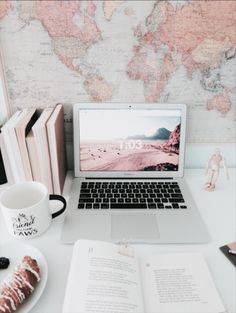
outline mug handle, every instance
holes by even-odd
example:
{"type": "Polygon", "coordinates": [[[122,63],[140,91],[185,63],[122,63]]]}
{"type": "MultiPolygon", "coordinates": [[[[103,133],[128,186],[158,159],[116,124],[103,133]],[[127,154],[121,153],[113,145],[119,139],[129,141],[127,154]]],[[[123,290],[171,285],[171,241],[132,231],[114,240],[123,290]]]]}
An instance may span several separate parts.
{"type": "Polygon", "coordinates": [[[63,207],[58,211],[54,213],[52,213],[52,218],[54,218],[60,215],[65,211],[66,207],[66,202],[65,198],[59,195],[51,194],[49,196],[49,200],[58,200],[62,202],[63,203],[63,207]]]}

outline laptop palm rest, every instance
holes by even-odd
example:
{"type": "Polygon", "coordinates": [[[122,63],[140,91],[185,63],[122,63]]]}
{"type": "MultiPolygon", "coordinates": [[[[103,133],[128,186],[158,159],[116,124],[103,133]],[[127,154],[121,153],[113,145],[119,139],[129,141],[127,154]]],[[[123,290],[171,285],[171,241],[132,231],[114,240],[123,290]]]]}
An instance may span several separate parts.
{"type": "Polygon", "coordinates": [[[159,233],[158,228],[157,219],[155,214],[150,214],[138,212],[139,213],[119,212],[113,212],[111,215],[111,239],[116,242],[120,241],[137,242],[146,242],[154,240],[159,237],[159,233]]]}

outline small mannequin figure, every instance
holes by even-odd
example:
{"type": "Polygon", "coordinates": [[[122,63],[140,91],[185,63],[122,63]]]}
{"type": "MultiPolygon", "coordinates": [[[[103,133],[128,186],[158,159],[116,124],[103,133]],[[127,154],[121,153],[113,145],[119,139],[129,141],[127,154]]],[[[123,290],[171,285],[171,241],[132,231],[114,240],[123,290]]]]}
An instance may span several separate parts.
{"type": "Polygon", "coordinates": [[[214,154],[211,155],[207,163],[205,171],[205,175],[208,175],[209,172],[209,175],[208,180],[205,184],[205,190],[210,191],[214,191],[216,182],[219,176],[219,173],[221,164],[222,164],[226,175],[227,179],[229,179],[229,175],[228,170],[224,157],[223,157],[219,148],[217,148],[214,153],[214,154]]]}

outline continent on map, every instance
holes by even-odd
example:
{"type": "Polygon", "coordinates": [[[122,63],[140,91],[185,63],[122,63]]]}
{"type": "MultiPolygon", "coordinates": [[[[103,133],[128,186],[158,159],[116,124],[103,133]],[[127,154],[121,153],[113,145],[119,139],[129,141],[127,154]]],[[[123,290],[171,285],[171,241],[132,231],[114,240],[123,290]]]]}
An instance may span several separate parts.
{"type": "MultiPolygon", "coordinates": [[[[86,73],[81,69],[80,62],[86,55],[88,51],[91,47],[102,39],[101,32],[97,25],[95,18],[96,6],[93,1],[31,1],[20,1],[20,17],[24,22],[29,23],[32,19],[36,19],[40,21],[48,33],[52,41],[53,50],[63,64],[72,71],[74,71],[84,78],[87,84],[94,86],[94,82],[98,79],[98,81],[102,80],[103,89],[97,88],[96,97],[102,101],[108,100],[106,95],[104,99],[105,94],[112,96],[112,86],[101,77],[94,76],[93,73],[86,73]],[[104,89],[110,91],[104,93],[104,89]],[[91,84],[88,83],[91,79],[91,84]]],[[[94,99],[94,88],[86,88],[89,95],[90,99],[94,99]],[[89,93],[91,90],[92,94],[89,93]]]]}
{"type": "Polygon", "coordinates": [[[84,85],[87,92],[90,96],[90,100],[96,102],[104,102],[110,100],[112,97],[112,90],[111,86],[109,86],[103,78],[96,75],[94,78],[89,79],[84,82],[84,85]]]}
{"type": "Polygon", "coordinates": [[[207,102],[207,109],[210,110],[216,110],[223,114],[224,116],[231,108],[231,103],[227,95],[221,94],[214,96],[212,99],[207,102]]]}
{"type": "Polygon", "coordinates": [[[103,3],[103,10],[105,18],[109,21],[110,21],[114,13],[118,8],[119,7],[126,1],[124,0],[115,0],[117,1],[111,0],[104,0],[103,3]]]}
{"type": "Polygon", "coordinates": [[[160,36],[160,42],[167,45],[169,49],[178,51],[182,56],[182,60],[186,67],[190,73],[197,69],[206,69],[206,68],[219,66],[225,51],[236,45],[236,34],[235,29],[236,17],[235,13],[236,9],[236,1],[194,1],[179,8],[175,11],[172,5],[167,4],[166,19],[162,24],[159,30],[160,36]]]}
{"type": "Polygon", "coordinates": [[[7,0],[1,0],[0,3],[0,19],[4,18],[13,8],[12,4],[7,0]]]}
{"type": "MultiPolygon", "coordinates": [[[[220,111],[226,113],[231,107],[230,99],[227,94],[228,89],[220,79],[219,75],[215,77],[210,71],[221,67],[222,64],[228,61],[229,51],[235,51],[236,43],[236,34],[235,30],[236,22],[236,1],[193,1],[180,4],[175,7],[171,2],[165,1],[156,2],[152,11],[145,21],[137,26],[134,33],[137,39],[137,44],[134,48],[134,54],[128,66],[127,73],[130,78],[134,80],[142,80],[144,87],[145,100],[149,102],[158,101],[164,95],[165,89],[170,80],[176,72],[181,66],[186,68],[189,80],[191,80],[194,73],[198,72],[203,76],[202,85],[208,92],[212,92],[213,102],[207,105],[208,110],[217,99],[216,93],[224,90],[226,94],[227,104],[223,109],[218,104],[213,106],[220,111]],[[210,83],[206,83],[206,78],[213,79],[210,83]]],[[[231,52],[230,54],[231,58],[236,56],[231,52]]]]}

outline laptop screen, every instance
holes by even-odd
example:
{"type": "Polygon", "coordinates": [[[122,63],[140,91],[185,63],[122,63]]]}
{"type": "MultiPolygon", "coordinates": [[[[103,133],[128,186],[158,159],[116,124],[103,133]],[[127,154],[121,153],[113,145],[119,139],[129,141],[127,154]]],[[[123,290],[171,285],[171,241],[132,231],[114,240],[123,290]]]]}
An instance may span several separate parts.
{"type": "Polygon", "coordinates": [[[147,171],[178,171],[179,161],[180,132],[181,122],[181,111],[177,109],[176,110],[154,109],[108,109],[81,109],[79,112],[79,129],[80,145],[79,149],[80,167],[80,171],[104,172],[147,171]]]}

